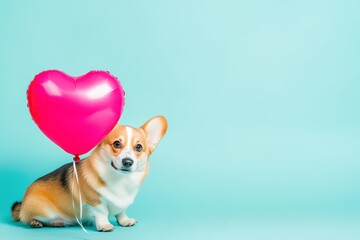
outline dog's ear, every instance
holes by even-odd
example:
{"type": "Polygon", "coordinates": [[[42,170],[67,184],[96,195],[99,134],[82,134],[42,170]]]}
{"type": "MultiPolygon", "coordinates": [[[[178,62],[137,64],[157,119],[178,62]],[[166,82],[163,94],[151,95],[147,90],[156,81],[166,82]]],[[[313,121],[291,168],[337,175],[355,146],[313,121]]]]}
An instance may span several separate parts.
{"type": "Polygon", "coordinates": [[[167,128],[167,120],[162,116],[158,116],[151,119],[144,124],[141,128],[145,131],[146,137],[147,146],[149,149],[151,154],[152,151],[153,152],[156,146],[166,132],[167,128]]]}

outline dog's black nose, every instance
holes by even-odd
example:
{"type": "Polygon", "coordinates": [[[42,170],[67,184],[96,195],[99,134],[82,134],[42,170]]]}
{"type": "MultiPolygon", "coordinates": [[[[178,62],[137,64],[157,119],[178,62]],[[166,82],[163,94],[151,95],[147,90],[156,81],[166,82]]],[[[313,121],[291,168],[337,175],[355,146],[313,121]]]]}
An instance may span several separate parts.
{"type": "Polygon", "coordinates": [[[128,158],[124,158],[122,161],[122,163],[125,168],[129,168],[133,165],[134,161],[132,159],[128,158]]]}

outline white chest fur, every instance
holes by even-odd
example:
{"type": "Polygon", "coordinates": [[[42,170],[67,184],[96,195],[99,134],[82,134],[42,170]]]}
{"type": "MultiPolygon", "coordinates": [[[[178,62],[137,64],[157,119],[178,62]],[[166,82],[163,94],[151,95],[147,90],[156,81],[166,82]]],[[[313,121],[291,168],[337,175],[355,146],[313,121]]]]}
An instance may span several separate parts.
{"type": "Polygon", "coordinates": [[[115,215],[127,209],[133,202],[139,189],[142,178],[143,178],[144,172],[133,172],[133,173],[126,175],[119,176],[118,173],[116,176],[112,175],[105,178],[106,187],[97,189],[101,196],[101,203],[106,206],[108,210],[110,215],[115,215]]]}

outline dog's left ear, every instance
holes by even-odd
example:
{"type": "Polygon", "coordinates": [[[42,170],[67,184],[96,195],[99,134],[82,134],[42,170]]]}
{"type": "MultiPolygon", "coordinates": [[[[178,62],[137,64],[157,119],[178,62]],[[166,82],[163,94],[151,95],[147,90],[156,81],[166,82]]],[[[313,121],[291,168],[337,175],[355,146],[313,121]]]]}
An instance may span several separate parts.
{"type": "Polygon", "coordinates": [[[153,152],[156,147],[156,146],[166,132],[167,128],[167,120],[162,116],[158,116],[153,118],[148,121],[141,127],[145,132],[147,145],[150,151],[150,153],[153,152]]]}

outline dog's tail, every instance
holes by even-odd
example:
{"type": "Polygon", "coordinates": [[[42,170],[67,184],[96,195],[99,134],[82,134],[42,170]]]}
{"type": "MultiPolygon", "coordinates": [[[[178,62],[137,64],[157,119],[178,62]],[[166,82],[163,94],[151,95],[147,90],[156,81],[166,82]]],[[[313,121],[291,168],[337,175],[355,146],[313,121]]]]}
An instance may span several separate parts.
{"type": "Polygon", "coordinates": [[[14,202],[11,208],[11,214],[14,220],[16,221],[20,221],[20,211],[22,203],[23,202],[16,202],[18,201],[14,202]]]}

